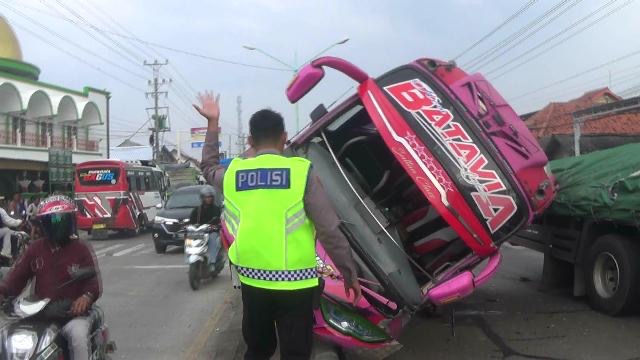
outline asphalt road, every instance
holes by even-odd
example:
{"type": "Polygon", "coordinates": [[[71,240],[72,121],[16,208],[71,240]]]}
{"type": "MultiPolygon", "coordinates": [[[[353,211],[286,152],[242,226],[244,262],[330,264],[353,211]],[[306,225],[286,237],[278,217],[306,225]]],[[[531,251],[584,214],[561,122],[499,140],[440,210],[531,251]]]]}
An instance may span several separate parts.
{"type": "MultiPolygon", "coordinates": [[[[199,291],[191,291],[187,278],[187,270],[182,249],[170,247],[166,255],[155,254],[150,234],[146,233],[133,238],[112,238],[108,240],[90,241],[97,255],[103,281],[103,295],[99,302],[105,312],[105,317],[118,349],[112,357],[116,359],[173,359],[220,359],[233,357],[224,352],[234,352],[237,345],[228,338],[239,340],[237,336],[228,336],[225,345],[217,341],[230,327],[234,308],[231,299],[236,295],[230,284],[228,269],[211,281],[203,282],[199,291]]],[[[240,327],[236,323],[234,335],[240,327]]]]}
{"type": "MultiPolygon", "coordinates": [[[[539,280],[542,268],[542,255],[523,248],[505,247],[503,264],[495,278],[469,298],[429,316],[418,316],[411,322],[400,340],[404,348],[392,356],[393,360],[424,359],[606,359],[617,360],[640,359],[640,316],[611,318],[592,311],[583,299],[575,299],[567,291],[539,292],[539,280]],[[455,314],[452,329],[451,311],[455,314]]],[[[171,249],[167,255],[155,255],[149,233],[130,239],[123,238],[91,242],[98,255],[104,283],[104,294],[101,300],[113,338],[119,347],[113,359],[240,359],[241,345],[239,302],[237,291],[232,289],[227,271],[195,292],[189,288],[183,254],[179,249],[171,249]]]]}
{"type": "Polygon", "coordinates": [[[401,340],[405,348],[393,356],[393,360],[418,359],[530,359],[623,360],[640,359],[640,316],[613,318],[591,311],[585,299],[573,298],[568,290],[545,292],[539,290],[543,259],[541,254],[519,247],[503,246],[504,260],[496,277],[470,297],[448,308],[441,309],[438,314],[430,318],[417,318],[409,324],[401,340]],[[454,320],[454,337],[451,325],[451,310],[455,313],[454,320]]]}

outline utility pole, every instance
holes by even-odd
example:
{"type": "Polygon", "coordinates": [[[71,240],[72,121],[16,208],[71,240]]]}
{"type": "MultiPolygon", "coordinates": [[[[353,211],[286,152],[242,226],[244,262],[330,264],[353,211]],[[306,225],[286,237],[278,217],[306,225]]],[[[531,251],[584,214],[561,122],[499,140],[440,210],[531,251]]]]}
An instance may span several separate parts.
{"type": "Polygon", "coordinates": [[[228,134],[228,146],[227,157],[230,158],[232,157],[231,150],[232,152],[232,135],[230,134],[228,134]]]}
{"type": "Polygon", "coordinates": [[[236,144],[239,146],[238,156],[244,152],[246,145],[246,137],[243,131],[242,110],[242,100],[241,96],[237,96],[237,118],[238,140],[236,144]]]}
{"type": "Polygon", "coordinates": [[[168,130],[165,125],[167,120],[168,110],[167,114],[161,115],[160,112],[161,109],[169,109],[165,106],[163,107],[159,106],[159,96],[162,95],[168,96],[168,91],[160,91],[160,87],[168,82],[170,83],[172,79],[159,79],[160,73],[160,68],[163,66],[168,65],[168,59],[161,63],[156,60],[152,63],[150,63],[145,60],[143,65],[152,67],[153,73],[153,80],[148,82],[152,87],[153,91],[146,93],[147,98],[150,94],[154,100],[154,106],[151,108],[147,108],[147,110],[153,110],[152,121],[153,119],[153,128],[150,128],[153,134],[153,160],[156,165],[159,163],[160,157],[160,133],[168,130]]]}

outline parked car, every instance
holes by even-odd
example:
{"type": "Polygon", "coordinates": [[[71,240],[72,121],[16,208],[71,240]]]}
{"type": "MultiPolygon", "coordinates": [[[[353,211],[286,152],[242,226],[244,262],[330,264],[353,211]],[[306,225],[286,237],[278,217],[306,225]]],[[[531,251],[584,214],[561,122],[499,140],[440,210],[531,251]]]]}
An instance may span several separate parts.
{"type": "Polygon", "coordinates": [[[200,191],[205,185],[193,185],[179,188],[172,193],[164,206],[159,206],[158,212],[153,222],[153,227],[152,236],[157,254],[165,254],[167,246],[171,245],[180,246],[184,246],[184,233],[179,232],[188,222],[191,211],[201,203],[200,195],[200,191]]]}

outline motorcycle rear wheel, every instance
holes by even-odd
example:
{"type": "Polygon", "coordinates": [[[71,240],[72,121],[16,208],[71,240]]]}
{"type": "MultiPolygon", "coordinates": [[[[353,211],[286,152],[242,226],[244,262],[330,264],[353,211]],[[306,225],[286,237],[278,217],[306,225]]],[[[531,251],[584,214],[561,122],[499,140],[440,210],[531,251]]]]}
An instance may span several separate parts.
{"type": "Polygon", "coordinates": [[[200,268],[203,262],[199,261],[191,264],[190,263],[188,276],[189,278],[189,284],[192,290],[196,291],[200,288],[200,284],[201,280],[200,275],[200,268]]]}

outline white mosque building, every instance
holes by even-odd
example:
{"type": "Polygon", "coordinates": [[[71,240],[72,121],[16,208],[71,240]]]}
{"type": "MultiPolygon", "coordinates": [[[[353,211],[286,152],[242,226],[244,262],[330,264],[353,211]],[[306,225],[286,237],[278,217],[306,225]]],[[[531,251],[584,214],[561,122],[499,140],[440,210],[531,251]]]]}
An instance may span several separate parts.
{"type": "Polygon", "coordinates": [[[8,22],[0,14],[0,195],[8,195],[15,192],[38,192],[48,190],[48,148],[64,149],[73,151],[72,160],[74,164],[86,161],[107,158],[108,141],[107,128],[109,113],[109,92],[88,87],[78,91],[39,81],[40,69],[34,65],[23,61],[20,44],[8,22]]]}

